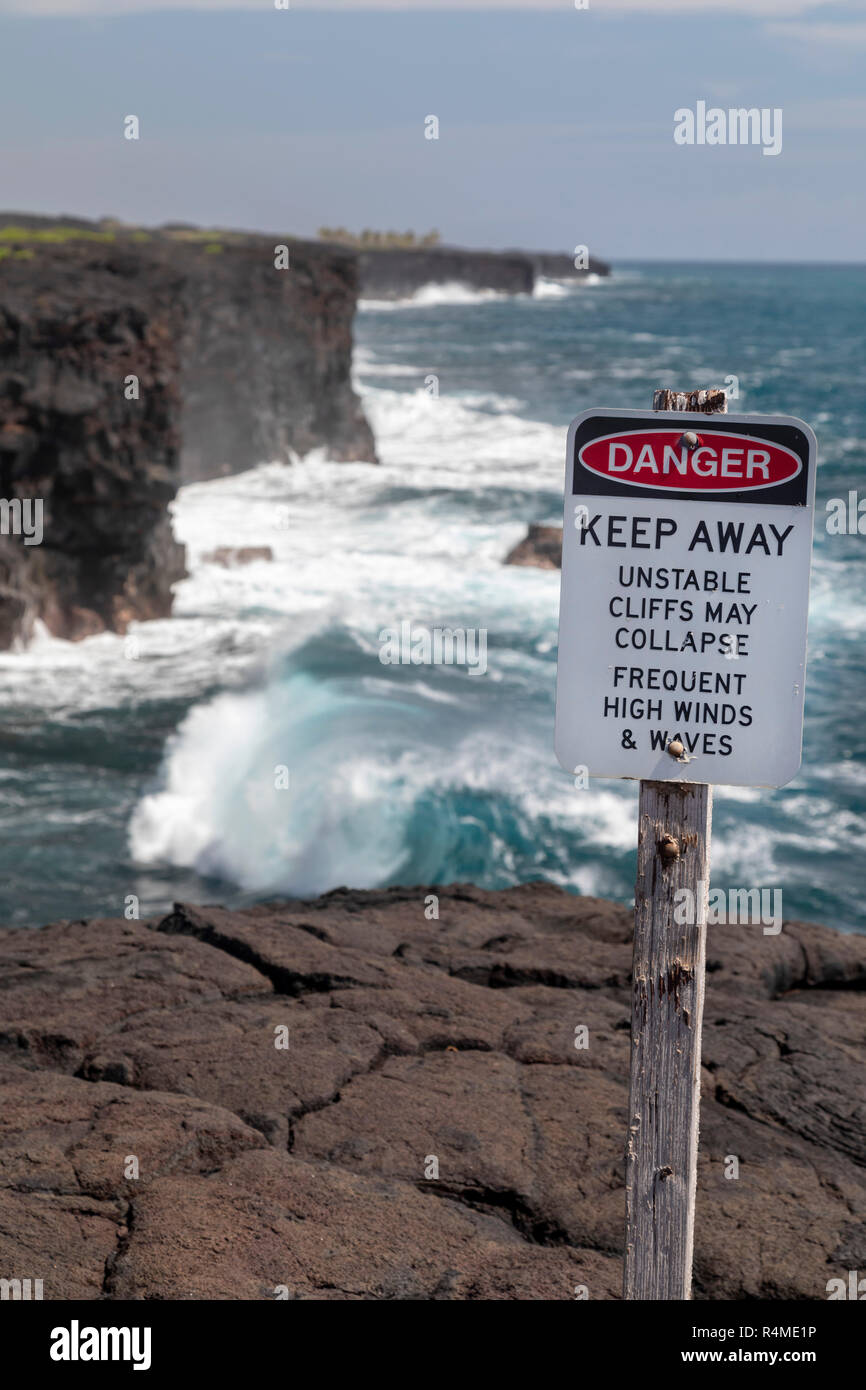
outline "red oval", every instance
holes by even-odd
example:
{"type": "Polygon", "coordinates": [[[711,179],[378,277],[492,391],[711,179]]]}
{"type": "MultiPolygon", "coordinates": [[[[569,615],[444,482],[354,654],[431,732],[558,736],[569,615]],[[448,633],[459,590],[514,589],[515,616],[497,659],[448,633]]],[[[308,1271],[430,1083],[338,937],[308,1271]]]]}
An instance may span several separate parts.
{"type": "Polygon", "coordinates": [[[766,489],[790,481],[802,471],[802,460],[791,449],[768,440],[746,435],[709,431],[701,426],[699,445],[690,451],[682,442],[684,430],[696,432],[694,424],[671,428],[628,431],[597,438],[582,446],[578,456],[583,467],[601,477],[630,486],[702,493],[766,489]]]}

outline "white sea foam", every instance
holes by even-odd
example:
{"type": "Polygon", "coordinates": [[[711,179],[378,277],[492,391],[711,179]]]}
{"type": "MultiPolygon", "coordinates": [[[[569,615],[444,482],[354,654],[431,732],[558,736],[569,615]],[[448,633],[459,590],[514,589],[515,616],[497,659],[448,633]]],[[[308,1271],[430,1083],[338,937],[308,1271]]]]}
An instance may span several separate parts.
{"type": "Polygon", "coordinates": [[[490,289],[479,289],[458,281],[448,282],[431,282],[421,286],[410,296],[398,299],[379,300],[363,298],[359,300],[358,308],[363,311],[387,311],[405,308],[420,308],[446,306],[476,305],[492,301],[510,299],[511,295],[490,289]]]}
{"type": "Polygon", "coordinates": [[[537,299],[561,299],[567,297],[572,291],[576,282],[540,276],[535,279],[533,291],[533,297],[537,299]]]}
{"type": "Polygon", "coordinates": [[[367,374],[381,377],[404,378],[422,378],[425,374],[421,368],[406,363],[391,363],[383,360],[371,350],[363,347],[356,347],[353,358],[353,374],[357,381],[367,374]]]}
{"type": "Polygon", "coordinates": [[[573,277],[565,278],[538,276],[535,281],[533,292],[533,297],[537,299],[554,299],[559,300],[574,294],[578,294],[587,288],[594,288],[605,283],[604,278],[599,276],[593,271],[578,278],[573,277]]]}

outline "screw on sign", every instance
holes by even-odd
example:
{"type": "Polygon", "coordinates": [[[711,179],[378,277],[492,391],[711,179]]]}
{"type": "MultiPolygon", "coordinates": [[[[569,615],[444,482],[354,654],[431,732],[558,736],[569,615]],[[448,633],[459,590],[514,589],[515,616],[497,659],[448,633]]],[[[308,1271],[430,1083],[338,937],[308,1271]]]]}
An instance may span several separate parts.
{"type": "Polygon", "coordinates": [[[687,393],[656,391],[651,412],[606,409],[587,412],[573,421],[568,438],[556,706],[556,751],[563,768],[640,781],[634,952],[629,1126],[626,1149],[626,1243],[624,1295],[628,1300],[690,1298],[696,1175],[712,792],[713,784],[777,787],[796,776],[801,758],[808,606],[817,447],[811,428],[791,416],[728,416],[724,390],[713,388],[687,393]],[[688,888],[696,920],[682,924],[673,913],[688,888]]]}

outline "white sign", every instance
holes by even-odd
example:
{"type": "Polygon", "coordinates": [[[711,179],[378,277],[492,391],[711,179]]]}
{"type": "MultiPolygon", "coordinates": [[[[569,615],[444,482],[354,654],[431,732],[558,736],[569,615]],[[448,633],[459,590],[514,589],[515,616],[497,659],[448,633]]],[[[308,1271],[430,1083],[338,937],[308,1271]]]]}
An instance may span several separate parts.
{"type": "Polygon", "coordinates": [[[569,772],[594,776],[779,787],[796,776],[801,758],[808,605],[817,445],[810,427],[791,417],[594,410],[575,418],[568,435],[557,685],[555,746],[559,761],[569,772]]]}

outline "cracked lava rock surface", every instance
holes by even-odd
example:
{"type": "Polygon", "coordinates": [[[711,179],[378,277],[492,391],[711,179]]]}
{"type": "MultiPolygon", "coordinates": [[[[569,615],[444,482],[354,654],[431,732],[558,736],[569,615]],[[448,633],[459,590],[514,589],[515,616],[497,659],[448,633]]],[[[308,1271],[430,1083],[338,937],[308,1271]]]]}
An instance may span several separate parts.
{"type": "MultiPolygon", "coordinates": [[[[0,1276],[43,1280],[45,1299],[263,1299],[285,1288],[296,1299],[572,1299],[581,1284],[592,1298],[620,1298],[624,1223],[623,1155],[627,1128],[632,917],[625,907],[533,884],[496,893],[467,886],[351,891],[237,911],[181,905],[161,920],[67,922],[0,933],[0,1276]],[[425,896],[439,896],[439,921],[425,918],[425,896]],[[589,1048],[575,1049],[575,1029],[588,1028],[589,1048]]],[[[788,921],[778,937],[753,926],[709,927],[694,1285],[697,1298],[826,1298],[826,1280],[866,1266],[866,939],[788,921]],[[729,1155],[739,1158],[739,1178],[724,1177],[729,1155]]]]}

